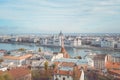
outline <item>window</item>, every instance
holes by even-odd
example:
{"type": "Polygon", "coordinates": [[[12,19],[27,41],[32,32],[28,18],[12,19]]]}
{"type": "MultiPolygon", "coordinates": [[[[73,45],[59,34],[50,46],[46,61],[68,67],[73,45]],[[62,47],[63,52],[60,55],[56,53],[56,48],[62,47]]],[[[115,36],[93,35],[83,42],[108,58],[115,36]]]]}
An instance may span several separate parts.
{"type": "Polygon", "coordinates": [[[66,77],[69,78],[69,75],[66,77]]]}
{"type": "Polygon", "coordinates": [[[61,77],[61,75],[58,76],[61,77]]]}
{"type": "Polygon", "coordinates": [[[54,79],[57,80],[58,80],[58,78],[54,79]]]}
{"type": "Polygon", "coordinates": [[[63,77],[63,80],[65,80],[65,77],[63,77]]]}

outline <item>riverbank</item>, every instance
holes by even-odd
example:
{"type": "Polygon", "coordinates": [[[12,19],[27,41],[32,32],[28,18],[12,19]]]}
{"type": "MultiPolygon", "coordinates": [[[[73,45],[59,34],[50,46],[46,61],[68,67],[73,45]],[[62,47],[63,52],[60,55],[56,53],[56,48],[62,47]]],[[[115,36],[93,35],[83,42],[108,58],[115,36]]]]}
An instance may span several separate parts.
{"type": "MultiPolygon", "coordinates": [[[[73,46],[65,45],[65,48],[70,48],[81,49],[85,49],[98,50],[109,51],[113,51],[117,52],[120,51],[120,49],[114,48],[105,48],[97,47],[86,45],[77,46],[73,46]]],[[[52,45],[48,44],[44,45],[37,43],[31,43],[21,42],[23,43],[19,42],[15,42],[9,43],[10,42],[5,42],[5,44],[14,44],[21,45],[32,46],[45,47],[53,47],[58,48],[62,47],[58,45],[53,45],[55,44],[52,45]]],[[[3,42],[2,41],[2,43],[3,43],[3,42]]]]}

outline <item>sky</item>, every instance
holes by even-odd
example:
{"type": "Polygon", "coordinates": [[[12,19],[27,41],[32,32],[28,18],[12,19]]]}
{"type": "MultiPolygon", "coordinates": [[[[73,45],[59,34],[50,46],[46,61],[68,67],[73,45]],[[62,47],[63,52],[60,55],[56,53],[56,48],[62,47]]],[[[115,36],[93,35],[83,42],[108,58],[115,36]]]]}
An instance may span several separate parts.
{"type": "Polygon", "coordinates": [[[11,33],[53,33],[62,31],[65,33],[119,33],[120,31],[120,0],[0,0],[0,34],[11,33]]]}

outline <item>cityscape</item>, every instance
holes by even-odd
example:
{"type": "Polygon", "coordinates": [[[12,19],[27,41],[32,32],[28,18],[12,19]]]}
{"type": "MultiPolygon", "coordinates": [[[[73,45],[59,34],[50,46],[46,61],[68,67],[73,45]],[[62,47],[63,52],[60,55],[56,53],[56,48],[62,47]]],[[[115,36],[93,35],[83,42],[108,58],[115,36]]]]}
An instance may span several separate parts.
{"type": "Polygon", "coordinates": [[[6,0],[0,0],[0,80],[120,80],[120,26],[119,28],[120,22],[120,0],[89,0],[91,1],[85,0],[18,0],[14,1],[6,0]]]}

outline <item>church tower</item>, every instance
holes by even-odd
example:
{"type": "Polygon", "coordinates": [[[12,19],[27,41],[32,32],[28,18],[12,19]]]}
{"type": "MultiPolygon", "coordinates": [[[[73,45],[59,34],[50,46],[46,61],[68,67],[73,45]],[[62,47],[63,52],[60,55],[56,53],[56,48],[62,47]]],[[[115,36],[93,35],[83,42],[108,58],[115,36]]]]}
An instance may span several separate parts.
{"type": "Polygon", "coordinates": [[[61,51],[59,52],[63,53],[63,57],[66,58],[70,58],[70,57],[66,50],[65,51],[64,42],[64,38],[62,32],[59,33],[62,34],[61,41],[61,51]]]}
{"type": "Polygon", "coordinates": [[[59,46],[63,45],[62,44],[62,39],[64,39],[64,37],[62,31],[60,31],[58,38],[59,36],[59,46]]]}

